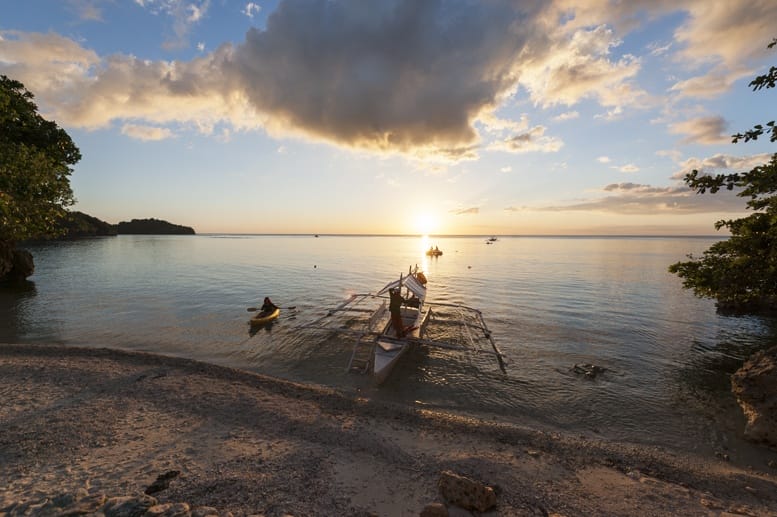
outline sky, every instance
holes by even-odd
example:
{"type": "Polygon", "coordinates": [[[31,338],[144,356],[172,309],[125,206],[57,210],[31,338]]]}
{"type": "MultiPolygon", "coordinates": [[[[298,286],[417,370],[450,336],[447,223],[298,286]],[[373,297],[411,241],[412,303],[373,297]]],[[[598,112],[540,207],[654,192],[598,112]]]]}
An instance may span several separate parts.
{"type": "Polygon", "coordinates": [[[775,90],[752,91],[748,82],[777,63],[777,50],[766,47],[777,35],[777,1],[769,0],[129,0],[0,0],[0,74],[22,82],[32,94],[41,114],[67,131],[83,154],[70,179],[78,210],[112,223],[150,216],[193,227],[198,233],[437,234],[482,235],[715,235],[714,221],[746,215],[745,201],[729,192],[699,195],[685,187],[683,176],[695,168],[706,174],[741,172],[766,162],[775,149],[766,139],[733,145],[731,135],[774,118],[775,90]]]}

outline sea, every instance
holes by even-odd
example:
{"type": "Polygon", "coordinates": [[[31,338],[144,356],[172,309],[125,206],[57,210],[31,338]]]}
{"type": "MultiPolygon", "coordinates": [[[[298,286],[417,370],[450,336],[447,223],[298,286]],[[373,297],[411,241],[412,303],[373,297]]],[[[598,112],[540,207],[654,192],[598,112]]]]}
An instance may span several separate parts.
{"type": "Polygon", "coordinates": [[[696,298],[668,268],[669,264],[700,254],[719,239],[707,237],[570,237],[500,236],[490,244],[486,236],[204,235],[190,236],[120,236],[27,245],[35,260],[35,273],[24,286],[0,287],[0,342],[50,344],[142,351],[199,360],[304,383],[321,385],[376,400],[592,438],[640,444],[759,465],[775,455],[743,440],[744,418],[730,390],[730,376],[748,356],[777,342],[777,321],[766,317],[719,315],[713,301],[696,298]],[[479,309],[506,364],[503,372],[493,355],[419,346],[403,358],[387,382],[377,387],[369,376],[346,372],[354,341],[349,335],[336,340],[305,328],[354,293],[374,293],[416,264],[428,277],[428,302],[465,305],[479,309]],[[266,328],[250,329],[248,308],[260,306],[266,295],[282,308],[281,317],[266,328]],[[576,372],[575,365],[594,365],[604,370],[594,377],[576,372]],[[429,246],[438,246],[444,255],[432,258],[424,255],[429,246]]]}

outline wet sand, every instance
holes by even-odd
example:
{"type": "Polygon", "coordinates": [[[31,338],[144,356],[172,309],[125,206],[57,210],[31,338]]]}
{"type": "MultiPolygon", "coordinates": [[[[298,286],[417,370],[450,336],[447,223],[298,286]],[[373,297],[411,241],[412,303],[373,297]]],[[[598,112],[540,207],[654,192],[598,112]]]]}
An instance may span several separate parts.
{"type": "Polygon", "coordinates": [[[153,495],[161,502],[180,502],[216,508],[223,515],[378,515],[383,516],[418,515],[426,504],[442,500],[437,485],[441,471],[450,470],[495,488],[498,505],[486,515],[777,515],[777,471],[764,466],[741,467],[719,458],[705,458],[663,448],[585,438],[492,421],[386,404],[320,387],[297,384],[247,372],[179,358],[117,350],[38,345],[0,344],[0,508],[82,490],[90,494],[129,495],[142,493],[161,473],[180,471],[167,488],[153,495]]]}

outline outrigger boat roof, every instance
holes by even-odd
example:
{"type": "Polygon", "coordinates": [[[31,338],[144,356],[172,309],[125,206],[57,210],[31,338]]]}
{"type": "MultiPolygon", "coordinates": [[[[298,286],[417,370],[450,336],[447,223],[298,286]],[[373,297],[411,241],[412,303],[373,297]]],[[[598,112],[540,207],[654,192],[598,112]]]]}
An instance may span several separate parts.
{"type": "Polygon", "coordinates": [[[414,275],[405,275],[394,281],[387,284],[375,295],[377,296],[381,296],[393,289],[405,287],[417,297],[422,299],[426,294],[426,287],[420,283],[414,275]]]}
{"type": "Polygon", "coordinates": [[[388,283],[376,293],[355,294],[310,324],[304,325],[299,329],[324,331],[344,335],[349,335],[356,340],[346,371],[373,374],[378,383],[383,382],[401,356],[412,346],[434,347],[455,351],[494,355],[502,372],[506,372],[504,358],[496,344],[479,310],[461,305],[444,303],[430,303],[425,301],[426,294],[425,279],[416,269],[407,275],[403,275],[397,280],[388,283]],[[417,298],[414,305],[410,303],[402,307],[403,326],[410,321],[412,330],[402,337],[398,337],[387,307],[387,293],[395,288],[405,288],[417,298]],[[435,339],[436,335],[445,339],[435,339]]]}

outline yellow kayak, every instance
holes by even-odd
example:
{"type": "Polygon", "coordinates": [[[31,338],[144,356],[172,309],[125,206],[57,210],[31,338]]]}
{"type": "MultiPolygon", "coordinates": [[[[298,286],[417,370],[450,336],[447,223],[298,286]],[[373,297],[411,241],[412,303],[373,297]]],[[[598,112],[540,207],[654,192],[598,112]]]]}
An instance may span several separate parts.
{"type": "Polygon", "coordinates": [[[258,313],[255,317],[251,318],[250,323],[252,326],[256,326],[263,325],[272,321],[278,318],[280,313],[280,308],[276,308],[272,311],[268,312],[262,312],[258,313]]]}

